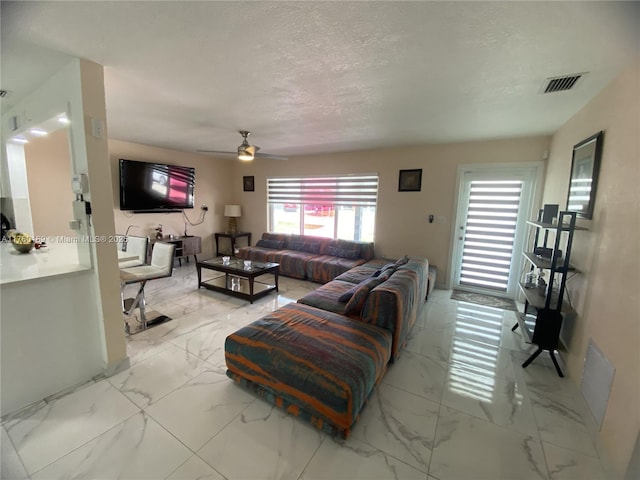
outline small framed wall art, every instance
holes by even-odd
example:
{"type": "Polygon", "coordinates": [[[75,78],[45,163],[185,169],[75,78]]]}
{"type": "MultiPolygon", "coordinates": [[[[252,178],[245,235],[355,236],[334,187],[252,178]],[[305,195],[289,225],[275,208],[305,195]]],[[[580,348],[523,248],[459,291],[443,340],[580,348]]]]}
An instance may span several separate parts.
{"type": "Polygon", "coordinates": [[[398,191],[401,192],[417,191],[421,191],[421,187],[422,169],[412,169],[408,170],[399,170],[399,178],[398,191]]]}
{"type": "Polygon", "coordinates": [[[595,198],[597,186],[603,146],[603,140],[604,132],[601,131],[575,145],[573,151],[571,173],[567,201],[567,210],[577,212],[577,216],[586,219],[591,219],[593,215],[595,198]]]}
{"type": "Polygon", "coordinates": [[[243,176],[243,190],[246,192],[251,192],[255,191],[254,176],[243,176]]]}

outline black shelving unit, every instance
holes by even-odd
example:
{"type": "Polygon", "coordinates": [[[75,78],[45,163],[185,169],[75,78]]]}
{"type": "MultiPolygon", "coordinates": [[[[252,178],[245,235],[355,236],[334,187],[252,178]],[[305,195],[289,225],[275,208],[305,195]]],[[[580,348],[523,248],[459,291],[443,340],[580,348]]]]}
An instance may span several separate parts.
{"type": "Polygon", "coordinates": [[[547,287],[532,286],[521,281],[519,285],[526,299],[524,311],[517,315],[517,323],[513,326],[512,331],[520,327],[528,342],[537,345],[538,349],[521,365],[525,368],[544,351],[548,351],[559,376],[564,376],[555,356],[554,351],[558,348],[563,316],[572,311],[569,303],[565,301],[565,291],[568,272],[576,271],[570,264],[570,257],[573,240],[574,231],[581,228],[576,226],[576,212],[563,211],[559,213],[557,224],[542,223],[542,210],[540,210],[537,221],[526,222],[535,229],[534,240],[530,251],[522,252],[530,267],[530,271],[538,269],[549,273],[547,287]],[[535,248],[552,248],[551,258],[546,258],[536,254],[535,248]],[[551,231],[555,234],[553,240],[549,238],[551,231]]]}

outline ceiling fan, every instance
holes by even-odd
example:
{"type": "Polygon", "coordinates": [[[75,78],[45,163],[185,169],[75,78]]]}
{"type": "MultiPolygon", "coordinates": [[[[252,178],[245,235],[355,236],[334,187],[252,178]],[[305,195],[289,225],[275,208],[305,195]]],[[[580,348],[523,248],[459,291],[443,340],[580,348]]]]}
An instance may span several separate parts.
{"type": "Polygon", "coordinates": [[[250,145],[247,138],[252,132],[245,130],[240,130],[239,132],[243,138],[241,145],[237,147],[237,151],[238,152],[205,150],[198,150],[198,152],[231,155],[237,155],[238,160],[246,161],[250,161],[257,157],[258,158],[262,158],[278,160],[288,160],[288,157],[268,154],[261,153],[257,153],[260,147],[254,145],[250,145]]]}

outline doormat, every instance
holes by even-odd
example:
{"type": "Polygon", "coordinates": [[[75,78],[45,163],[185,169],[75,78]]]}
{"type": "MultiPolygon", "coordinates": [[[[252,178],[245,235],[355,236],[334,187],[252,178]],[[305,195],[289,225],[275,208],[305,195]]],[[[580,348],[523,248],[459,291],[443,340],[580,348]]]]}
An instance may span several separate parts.
{"type": "Polygon", "coordinates": [[[488,295],[462,291],[458,290],[453,290],[451,297],[451,299],[477,304],[490,307],[514,311],[518,311],[517,307],[514,301],[510,299],[488,295]]]}

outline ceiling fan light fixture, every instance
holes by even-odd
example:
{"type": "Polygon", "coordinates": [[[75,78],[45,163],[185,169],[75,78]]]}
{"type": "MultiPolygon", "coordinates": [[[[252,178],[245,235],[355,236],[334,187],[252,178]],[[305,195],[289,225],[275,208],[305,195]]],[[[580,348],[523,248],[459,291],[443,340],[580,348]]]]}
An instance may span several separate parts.
{"type": "Polygon", "coordinates": [[[252,148],[241,145],[241,146],[238,147],[238,159],[244,161],[252,161],[254,158],[254,152],[252,148]]]}

